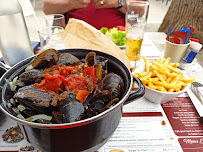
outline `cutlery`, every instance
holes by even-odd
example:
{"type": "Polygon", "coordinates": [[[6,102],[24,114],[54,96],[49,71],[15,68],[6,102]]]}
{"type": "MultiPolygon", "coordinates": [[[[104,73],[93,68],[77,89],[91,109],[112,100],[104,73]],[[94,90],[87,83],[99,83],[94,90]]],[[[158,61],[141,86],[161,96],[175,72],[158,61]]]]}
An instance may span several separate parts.
{"type": "Polygon", "coordinates": [[[203,105],[203,85],[200,83],[195,81],[195,82],[192,83],[191,88],[192,91],[200,101],[203,105]]]}
{"type": "Polygon", "coordinates": [[[189,88],[187,92],[187,93],[191,100],[193,104],[196,109],[198,114],[199,114],[200,118],[200,121],[202,125],[203,123],[203,105],[199,100],[193,93],[189,88]]]}

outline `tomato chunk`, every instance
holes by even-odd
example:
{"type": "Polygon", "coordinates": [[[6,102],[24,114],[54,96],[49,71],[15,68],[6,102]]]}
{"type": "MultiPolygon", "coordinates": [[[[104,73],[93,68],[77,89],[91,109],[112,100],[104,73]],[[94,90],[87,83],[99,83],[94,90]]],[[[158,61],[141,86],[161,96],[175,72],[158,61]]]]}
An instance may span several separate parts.
{"type": "Polygon", "coordinates": [[[47,73],[42,76],[46,79],[42,80],[40,84],[35,84],[36,87],[39,87],[49,90],[56,92],[55,91],[59,90],[61,85],[64,80],[64,77],[58,74],[52,75],[51,75],[47,73]]]}
{"type": "Polygon", "coordinates": [[[116,28],[121,31],[125,31],[125,27],[124,26],[118,25],[116,28]]]}
{"type": "Polygon", "coordinates": [[[78,90],[77,94],[76,95],[76,99],[80,101],[82,103],[84,103],[86,99],[89,94],[90,93],[86,90],[78,90]]]}
{"type": "Polygon", "coordinates": [[[88,68],[83,71],[84,73],[92,77],[94,87],[97,81],[95,70],[94,66],[92,66],[88,68]]]}

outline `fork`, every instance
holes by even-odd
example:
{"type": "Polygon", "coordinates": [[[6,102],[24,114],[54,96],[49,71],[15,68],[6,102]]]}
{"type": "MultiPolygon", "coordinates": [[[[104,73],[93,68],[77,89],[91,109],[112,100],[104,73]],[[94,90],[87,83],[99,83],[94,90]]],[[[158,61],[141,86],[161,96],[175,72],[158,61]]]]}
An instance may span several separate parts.
{"type": "Polygon", "coordinates": [[[194,85],[196,87],[203,87],[203,85],[200,83],[196,81],[191,84],[194,85]]]}

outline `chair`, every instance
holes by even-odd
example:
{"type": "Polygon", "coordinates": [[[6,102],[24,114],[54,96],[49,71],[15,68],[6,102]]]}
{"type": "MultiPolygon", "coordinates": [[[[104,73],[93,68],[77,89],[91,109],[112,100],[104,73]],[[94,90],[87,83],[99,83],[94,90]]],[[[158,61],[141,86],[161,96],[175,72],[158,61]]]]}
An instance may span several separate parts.
{"type": "Polygon", "coordinates": [[[34,9],[30,1],[31,0],[18,0],[21,5],[23,12],[23,13],[25,17],[33,15],[35,20],[37,24],[39,29],[40,29],[41,26],[40,25],[37,17],[34,9]]]}

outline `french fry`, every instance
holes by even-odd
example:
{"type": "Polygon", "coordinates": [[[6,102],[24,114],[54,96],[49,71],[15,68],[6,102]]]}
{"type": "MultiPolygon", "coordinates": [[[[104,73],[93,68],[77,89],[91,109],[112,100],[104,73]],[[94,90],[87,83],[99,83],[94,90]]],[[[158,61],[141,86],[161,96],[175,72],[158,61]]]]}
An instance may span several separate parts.
{"type": "Polygon", "coordinates": [[[181,90],[178,88],[176,88],[175,91],[178,92],[181,90]]]}
{"type": "Polygon", "coordinates": [[[159,59],[158,58],[156,62],[160,64],[161,64],[161,60],[159,59]]]}
{"type": "Polygon", "coordinates": [[[157,70],[153,70],[153,71],[158,78],[163,82],[166,82],[164,78],[162,76],[157,70]]]}
{"type": "Polygon", "coordinates": [[[147,72],[149,72],[149,66],[150,68],[149,64],[149,61],[144,57],[143,57],[145,64],[146,73],[147,72]]]}
{"type": "Polygon", "coordinates": [[[167,71],[166,70],[166,74],[170,77],[175,77],[179,74],[178,73],[172,72],[171,73],[167,71]]]}
{"type": "Polygon", "coordinates": [[[164,63],[166,60],[166,58],[161,59],[161,62],[159,63],[164,63]]]}
{"type": "Polygon", "coordinates": [[[182,71],[181,71],[176,68],[169,66],[171,65],[165,65],[165,64],[163,65],[172,71],[176,72],[177,73],[182,73],[182,71]]]}
{"type": "Polygon", "coordinates": [[[195,79],[193,78],[183,78],[182,75],[182,71],[176,68],[179,66],[179,63],[170,63],[171,59],[172,58],[167,58],[159,59],[156,61],[152,61],[152,64],[149,64],[149,61],[145,58],[143,57],[145,64],[145,69],[146,71],[142,73],[135,73],[134,76],[138,77],[143,83],[145,85],[152,89],[165,92],[176,92],[180,91],[185,88],[186,85],[187,87],[187,84],[195,81],[195,79]]]}
{"type": "Polygon", "coordinates": [[[186,83],[191,83],[195,81],[195,79],[193,78],[181,78],[180,80],[186,83]]]}
{"type": "Polygon", "coordinates": [[[144,85],[147,85],[149,81],[147,79],[143,79],[141,80],[144,85]]]}
{"type": "Polygon", "coordinates": [[[171,72],[167,71],[163,70],[165,69],[159,68],[157,69],[160,74],[164,74],[164,75],[171,72]]]}
{"type": "Polygon", "coordinates": [[[168,83],[170,83],[172,81],[171,77],[168,77],[166,81],[168,83]]]}
{"type": "Polygon", "coordinates": [[[174,92],[174,89],[169,89],[168,92],[174,92]]]}
{"type": "Polygon", "coordinates": [[[169,63],[169,65],[175,68],[177,68],[179,65],[179,63],[169,63]]]}
{"type": "Polygon", "coordinates": [[[134,75],[135,77],[140,78],[140,74],[139,73],[135,73],[134,75]]]}
{"type": "Polygon", "coordinates": [[[164,66],[164,64],[160,64],[154,61],[152,61],[152,64],[167,71],[171,71],[169,69],[164,66]]]}
{"type": "Polygon", "coordinates": [[[154,86],[152,82],[149,82],[148,85],[149,88],[156,90],[157,88],[155,85],[154,86]]]}
{"type": "Polygon", "coordinates": [[[142,79],[147,79],[151,77],[152,76],[152,72],[149,72],[147,75],[139,79],[142,81],[142,79]]]}
{"type": "Polygon", "coordinates": [[[150,65],[150,68],[154,70],[154,69],[158,69],[158,67],[154,65],[150,65]]]}
{"type": "Polygon", "coordinates": [[[135,73],[134,76],[138,78],[141,78],[147,75],[148,73],[149,72],[145,72],[141,73],[135,73]]]}
{"type": "Polygon", "coordinates": [[[150,78],[148,79],[150,83],[151,81],[153,84],[154,81],[158,81],[160,79],[158,78],[150,78]]]}
{"type": "Polygon", "coordinates": [[[160,86],[156,86],[157,90],[165,92],[167,92],[167,91],[164,87],[160,86]]]}
{"type": "Polygon", "coordinates": [[[165,65],[170,64],[168,63],[172,60],[171,59],[169,56],[164,63],[165,65]]]}
{"type": "Polygon", "coordinates": [[[161,86],[162,86],[167,89],[176,89],[177,85],[173,84],[170,84],[165,82],[155,81],[154,84],[161,86]]]}
{"type": "Polygon", "coordinates": [[[175,78],[171,83],[172,84],[177,84],[180,80],[182,76],[182,74],[178,74],[175,78]]]}

